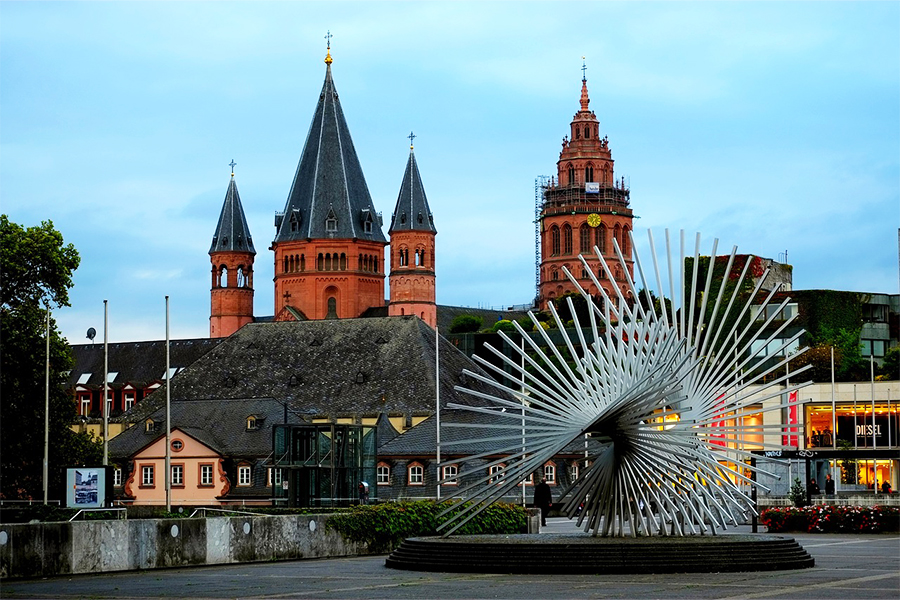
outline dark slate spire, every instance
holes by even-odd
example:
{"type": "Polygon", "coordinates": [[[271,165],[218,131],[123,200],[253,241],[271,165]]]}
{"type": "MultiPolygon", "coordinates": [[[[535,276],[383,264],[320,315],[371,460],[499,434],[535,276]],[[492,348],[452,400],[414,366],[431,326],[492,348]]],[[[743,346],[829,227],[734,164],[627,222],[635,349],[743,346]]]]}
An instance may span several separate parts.
{"type": "Polygon", "coordinates": [[[233,171],[209,253],[231,251],[248,252],[254,255],[256,254],[234,178],[233,171]]]}
{"type": "Polygon", "coordinates": [[[359,162],[332,78],[330,51],[326,59],[326,77],[283,214],[276,215],[276,230],[275,243],[296,240],[331,238],[368,240],[387,243],[376,212],[359,162]]]}
{"type": "Polygon", "coordinates": [[[409,159],[403,179],[389,230],[389,234],[399,231],[424,231],[436,233],[432,215],[429,207],[412,146],[411,144],[409,159]]]}

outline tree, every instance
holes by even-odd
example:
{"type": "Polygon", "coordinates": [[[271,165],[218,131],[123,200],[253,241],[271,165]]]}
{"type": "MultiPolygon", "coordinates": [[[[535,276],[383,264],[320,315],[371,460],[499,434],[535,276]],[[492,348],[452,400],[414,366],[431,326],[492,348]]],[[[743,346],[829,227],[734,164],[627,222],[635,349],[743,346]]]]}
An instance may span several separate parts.
{"type": "MultiPolygon", "coordinates": [[[[36,499],[43,496],[44,429],[47,308],[69,306],[68,290],[73,286],[72,275],[81,260],[72,244],[65,245],[61,235],[49,220],[36,227],[25,228],[10,221],[6,215],[0,215],[0,378],[0,417],[3,423],[0,451],[2,462],[0,473],[0,498],[36,499]]],[[[69,346],[60,336],[52,318],[50,324],[50,433],[49,471],[51,488],[61,489],[63,466],[77,464],[89,466],[96,461],[96,442],[75,433],[69,427],[75,415],[75,406],[64,388],[66,373],[74,364],[69,346]]]]}
{"type": "Polygon", "coordinates": [[[477,332],[481,327],[483,323],[483,318],[479,316],[468,314],[463,314],[454,318],[449,329],[449,333],[462,333],[477,332]]]}

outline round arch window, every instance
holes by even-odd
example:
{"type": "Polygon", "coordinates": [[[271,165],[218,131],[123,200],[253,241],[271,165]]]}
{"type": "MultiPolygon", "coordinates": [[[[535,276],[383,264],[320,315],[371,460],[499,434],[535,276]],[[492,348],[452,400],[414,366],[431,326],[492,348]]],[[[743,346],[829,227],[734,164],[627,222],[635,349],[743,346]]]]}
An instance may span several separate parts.
{"type": "Polygon", "coordinates": [[[171,441],[171,449],[176,452],[178,452],[182,450],[184,446],[184,445],[183,441],[179,439],[176,439],[171,441]]]}

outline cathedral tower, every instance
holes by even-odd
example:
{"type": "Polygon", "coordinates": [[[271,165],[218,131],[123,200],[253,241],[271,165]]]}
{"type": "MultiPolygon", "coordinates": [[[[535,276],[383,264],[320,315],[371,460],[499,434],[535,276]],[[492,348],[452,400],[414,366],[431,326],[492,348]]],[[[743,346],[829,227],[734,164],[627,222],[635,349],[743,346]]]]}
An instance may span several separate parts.
{"type": "Polygon", "coordinates": [[[613,247],[613,239],[619,244],[629,272],[633,274],[632,251],[629,234],[632,228],[633,213],[630,207],[630,191],[623,178],[616,180],[607,137],[600,137],[599,122],[594,112],[589,109],[587,82],[583,76],[579,110],[570,125],[570,134],[564,138],[557,166],[557,174],[544,188],[539,217],[540,225],[539,308],[546,309],[547,303],[576,289],[561,270],[564,265],[578,279],[583,287],[593,294],[599,294],[577,256],[583,254],[591,270],[612,299],[616,298],[615,286],[620,288],[627,299],[631,295],[625,284],[625,278],[613,247]],[[596,245],[613,271],[611,280],[604,272],[594,254],[596,245]]]}
{"type": "Polygon", "coordinates": [[[276,235],[271,247],[275,255],[275,320],[342,318],[358,317],[369,307],[384,307],[384,248],[388,244],[381,229],[381,217],[375,211],[332,78],[330,42],[326,58],[326,75],[309,131],[284,210],[275,217],[276,235]]]}
{"type": "Polygon", "coordinates": [[[244,325],[253,321],[253,265],[256,252],[254,248],[232,171],[231,177],[219,219],[209,252],[212,267],[210,333],[210,338],[228,337],[244,325]]]}
{"type": "MultiPolygon", "coordinates": [[[[411,143],[409,158],[389,230],[390,240],[390,294],[389,315],[416,315],[432,327],[436,327],[435,278],[435,243],[436,231],[411,143]]],[[[410,134],[411,141],[415,136],[410,134]]]]}

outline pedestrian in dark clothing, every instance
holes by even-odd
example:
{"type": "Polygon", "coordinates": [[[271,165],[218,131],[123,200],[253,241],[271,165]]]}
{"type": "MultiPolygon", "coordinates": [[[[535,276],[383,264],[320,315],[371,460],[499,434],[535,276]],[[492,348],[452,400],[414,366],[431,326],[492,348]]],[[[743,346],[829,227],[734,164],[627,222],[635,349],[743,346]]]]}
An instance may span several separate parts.
{"type": "Polygon", "coordinates": [[[825,493],[828,495],[835,495],[835,483],[831,476],[831,474],[827,474],[825,484],[825,493]]]}
{"type": "Polygon", "coordinates": [[[534,505],[541,509],[541,520],[542,526],[546,526],[546,518],[550,508],[552,505],[552,492],[544,477],[542,478],[539,484],[535,487],[534,496],[534,505]]]}
{"type": "Polygon", "coordinates": [[[809,485],[809,493],[812,495],[817,495],[821,493],[818,485],[815,478],[811,478],[809,485]]]}

